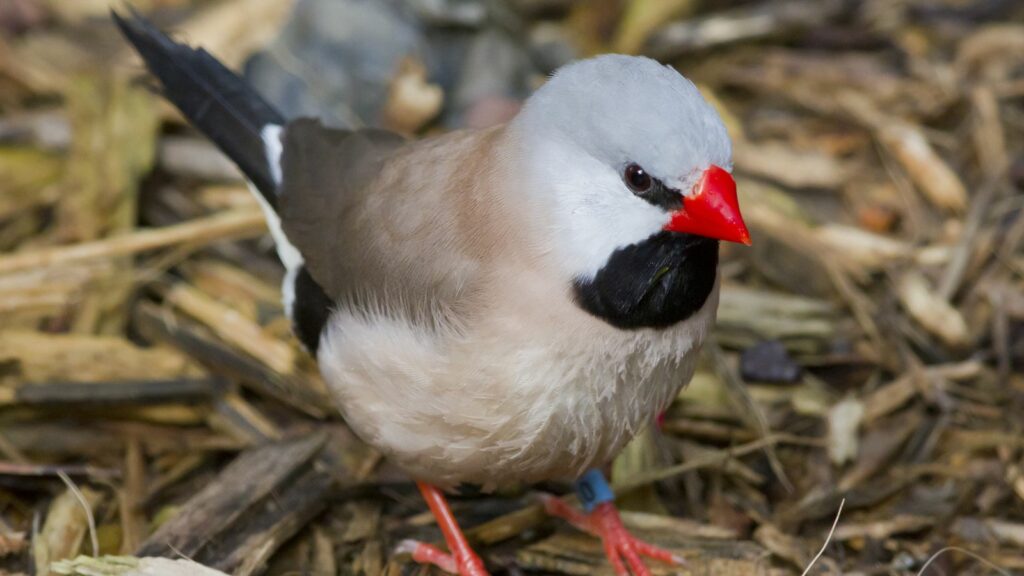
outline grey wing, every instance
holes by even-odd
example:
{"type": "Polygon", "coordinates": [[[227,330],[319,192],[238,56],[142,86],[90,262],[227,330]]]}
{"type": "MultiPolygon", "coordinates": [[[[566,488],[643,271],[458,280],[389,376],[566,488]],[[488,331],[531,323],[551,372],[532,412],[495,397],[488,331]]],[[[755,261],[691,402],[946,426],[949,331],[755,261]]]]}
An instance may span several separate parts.
{"type": "MultiPolygon", "coordinates": [[[[293,318],[300,337],[308,332],[314,350],[328,316],[322,304],[403,316],[417,324],[435,324],[454,314],[473,285],[481,258],[467,239],[475,236],[464,229],[465,194],[455,192],[445,167],[461,147],[451,139],[409,142],[395,134],[378,130],[348,131],[325,128],[318,121],[300,120],[287,126],[282,137],[282,177],[278,202],[283,232],[305,261],[296,278],[293,318]]],[[[472,149],[474,142],[466,140],[463,149],[472,149]]]]}
{"type": "Polygon", "coordinates": [[[282,137],[281,178],[278,209],[285,235],[302,256],[309,274],[329,297],[336,300],[346,292],[352,278],[345,266],[339,266],[339,261],[360,239],[344,229],[344,225],[363,205],[374,181],[379,175],[386,161],[405,141],[400,135],[381,130],[364,130],[352,131],[326,128],[317,120],[303,119],[292,122],[286,127],[282,137]]]}

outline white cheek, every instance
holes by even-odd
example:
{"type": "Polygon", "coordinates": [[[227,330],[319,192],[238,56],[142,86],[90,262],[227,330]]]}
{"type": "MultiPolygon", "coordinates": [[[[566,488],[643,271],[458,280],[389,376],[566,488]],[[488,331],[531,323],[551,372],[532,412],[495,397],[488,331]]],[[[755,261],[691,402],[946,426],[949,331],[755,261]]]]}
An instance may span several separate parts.
{"type": "Polygon", "coordinates": [[[566,265],[578,276],[593,277],[607,262],[612,253],[623,247],[642,241],[661,230],[669,219],[664,211],[631,198],[617,198],[614,190],[594,190],[595,194],[578,205],[563,219],[561,232],[566,236],[563,246],[567,248],[566,265]]]}
{"type": "Polygon", "coordinates": [[[641,241],[660,231],[670,218],[666,212],[631,195],[623,184],[620,175],[610,167],[588,156],[566,154],[563,147],[551,146],[536,157],[557,176],[541,177],[549,183],[543,193],[549,201],[545,203],[553,213],[551,241],[562,268],[574,276],[591,277],[606,264],[608,259],[615,250],[641,241]]]}

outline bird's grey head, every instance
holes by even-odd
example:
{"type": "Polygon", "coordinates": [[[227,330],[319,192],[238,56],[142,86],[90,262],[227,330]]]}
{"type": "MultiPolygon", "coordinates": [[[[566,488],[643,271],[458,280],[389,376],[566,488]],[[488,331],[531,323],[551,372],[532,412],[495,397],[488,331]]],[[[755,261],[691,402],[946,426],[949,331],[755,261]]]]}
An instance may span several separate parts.
{"type": "Polygon", "coordinates": [[[552,240],[567,272],[575,276],[593,275],[601,268],[615,250],[660,233],[709,168],[731,169],[731,145],[722,119],[691,82],[673,69],[648,58],[617,55],[606,55],[573,63],[561,69],[531,97],[511,126],[520,143],[528,194],[534,195],[551,213],[552,240]],[[645,189],[648,178],[653,184],[645,189]]]}

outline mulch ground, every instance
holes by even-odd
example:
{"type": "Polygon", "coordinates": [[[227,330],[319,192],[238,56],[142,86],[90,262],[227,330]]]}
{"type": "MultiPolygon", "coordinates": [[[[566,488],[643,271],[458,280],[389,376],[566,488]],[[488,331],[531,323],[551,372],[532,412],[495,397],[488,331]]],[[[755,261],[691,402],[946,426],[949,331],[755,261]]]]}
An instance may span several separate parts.
{"type": "MultiPolygon", "coordinates": [[[[688,558],[682,574],[801,574],[828,540],[813,574],[1024,574],[1024,148],[1024,6],[997,0],[933,1],[509,1],[523,43],[537,29],[562,33],[581,54],[612,50],[645,53],[677,66],[719,107],[734,140],[735,174],[754,247],[723,246],[723,286],[718,328],[697,375],[666,414],[660,429],[644,433],[613,463],[613,474],[627,522],[639,534],[688,558]]],[[[280,305],[280,275],[259,210],[235,171],[139,80],[140,69],[107,20],[105,1],[5,0],[0,5],[0,574],[121,573],[140,561],[112,558],[59,563],[80,555],[186,558],[229,574],[407,574],[421,570],[390,551],[402,538],[440,539],[411,481],[346,430],[312,362],[293,339],[280,305]]],[[[534,491],[568,492],[555,484],[495,494],[464,493],[453,499],[457,514],[495,573],[610,574],[598,542],[541,513],[534,491]]],[[[285,2],[151,0],[138,6],[168,16],[175,28],[236,66],[271,39],[288,12],[285,2]]],[[[444,129],[432,119],[442,104],[413,62],[396,71],[396,81],[412,74],[414,88],[391,93],[390,122],[424,135],[444,129]]]]}

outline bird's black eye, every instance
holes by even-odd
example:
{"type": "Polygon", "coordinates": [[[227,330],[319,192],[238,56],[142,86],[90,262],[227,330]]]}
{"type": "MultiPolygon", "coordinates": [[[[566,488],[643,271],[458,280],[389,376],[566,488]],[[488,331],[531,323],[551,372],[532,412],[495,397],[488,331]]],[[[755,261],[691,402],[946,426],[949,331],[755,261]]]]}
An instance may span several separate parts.
{"type": "Polygon", "coordinates": [[[642,193],[647,191],[653,186],[653,179],[642,167],[635,163],[631,163],[625,168],[624,175],[624,179],[628,187],[635,193],[642,193]]]}

